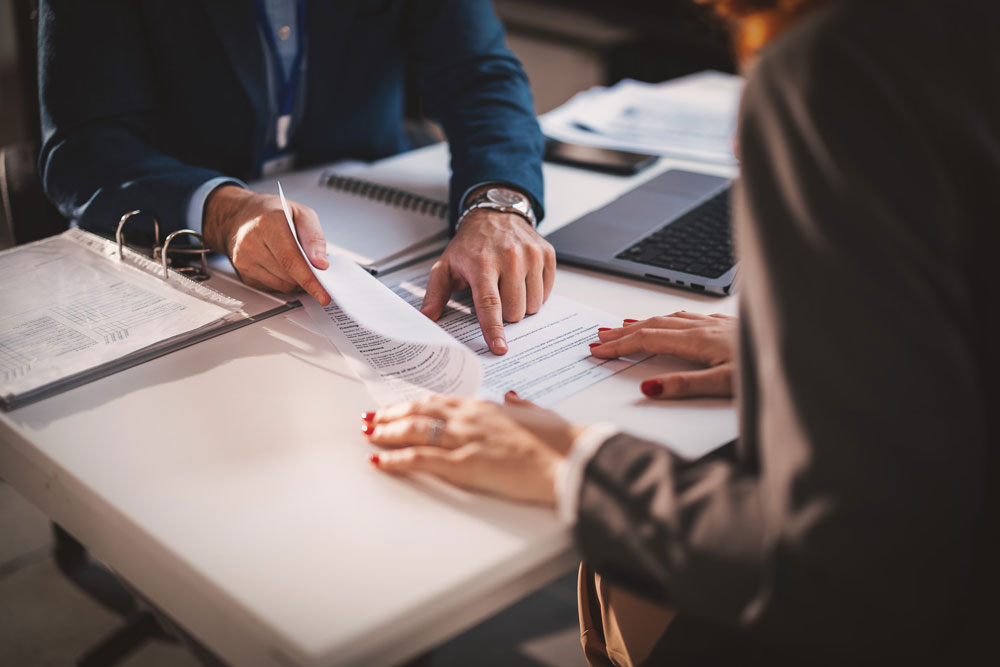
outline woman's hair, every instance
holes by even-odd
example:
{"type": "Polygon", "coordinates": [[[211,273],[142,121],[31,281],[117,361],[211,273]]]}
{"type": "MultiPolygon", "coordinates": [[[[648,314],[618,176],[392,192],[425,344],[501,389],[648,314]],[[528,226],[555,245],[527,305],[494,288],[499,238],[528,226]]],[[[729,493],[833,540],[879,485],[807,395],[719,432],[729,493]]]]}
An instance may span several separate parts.
{"type": "Polygon", "coordinates": [[[732,32],[736,54],[742,60],[752,56],[767,43],[787,28],[803,15],[829,2],[831,0],[694,0],[698,3],[712,7],[716,14],[729,24],[732,32]]]}
{"type": "Polygon", "coordinates": [[[804,9],[821,4],[815,0],[696,0],[702,4],[711,5],[721,17],[729,19],[741,19],[752,15],[764,13],[773,13],[779,15],[796,15],[804,9]]]}

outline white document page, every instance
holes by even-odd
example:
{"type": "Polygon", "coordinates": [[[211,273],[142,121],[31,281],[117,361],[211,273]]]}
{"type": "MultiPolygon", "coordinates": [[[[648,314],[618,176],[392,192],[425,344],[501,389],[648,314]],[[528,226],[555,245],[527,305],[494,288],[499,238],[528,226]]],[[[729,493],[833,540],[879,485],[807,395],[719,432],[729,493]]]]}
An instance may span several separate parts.
{"type": "MultiPolygon", "coordinates": [[[[590,354],[588,344],[597,341],[597,327],[620,326],[620,318],[553,293],[540,311],[516,323],[506,323],[504,327],[509,350],[505,355],[497,356],[490,351],[483,337],[474,309],[471,294],[452,299],[437,324],[473,352],[478,358],[483,370],[482,386],[477,393],[479,397],[500,401],[507,390],[514,390],[522,398],[550,407],[587,387],[629,367],[648,355],[635,359],[625,358],[609,360],[596,358],[590,354]]],[[[425,266],[385,279],[386,284],[416,311],[421,305],[429,275],[425,266]]]]}
{"type": "Polygon", "coordinates": [[[659,84],[652,84],[626,79],[609,88],[594,88],[577,95],[565,104],[541,117],[541,124],[546,135],[564,141],[727,164],[736,164],[733,148],[739,101],[743,85],[742,77],[717,72],[707,71],[659,84]]]}
{"type": "Polygon", "coordinates": [[[331,256],[328,270],[314,272],[334,301],[324,308],[310,296],[303,295],[303,303],[318,332],[329,338],[347,359],[353,371],[361,378],[380,405],[415,399],[434,393],[474,395],[482,381],[482,371],[474,354],[405,302],[354,262],[343,256],[331,256]]]}
{"type": "Polygon", "coordinates": [[[72,229],[65,234],[4,252],[0,258],[0,396],[16,395],[85,370],[170,338],[192,331],[230,316],[233,310],[200,299],[171,287],[161,279],[111,259],[73,239],[83,239],[85,233],[72,229]]]}
{"type": "MultiPolygon", "coordinates": [[[[324,308],[309,296],[303,298],[305,309],[314,323],[315,329],[334,343],[380,405],[412,400],[434,393],[473,395],[500,400],[505,392],[513,389],[522,397],[548,406],[636,363],[635,359],[599,360],[590,355],[586,344],[596,339],[597,328],[617,322],[618,318],[553,295],[540,313],[505,326],[509,353],[499,357],[492,354],[484,342],[469,298],[450,302],[440,322],[434,323],[419,312],[429,274],[427,265],[393,276],[391,284],[383,284],[345,256],[331,256],[329,269],[321,271],[308,264],[333,301],[324,308]]],[[[279,191],[289,227],[295,233],[290,210],[280,184],[279,191]]]]}

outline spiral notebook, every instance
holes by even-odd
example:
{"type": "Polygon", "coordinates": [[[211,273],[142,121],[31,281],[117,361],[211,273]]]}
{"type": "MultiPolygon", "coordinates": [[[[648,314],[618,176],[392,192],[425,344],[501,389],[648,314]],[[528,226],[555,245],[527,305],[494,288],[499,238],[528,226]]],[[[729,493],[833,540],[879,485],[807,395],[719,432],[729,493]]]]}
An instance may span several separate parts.
{"type": "MultiPolygon", "coordinates": [[[[340,163],[332,167],[319,167],[281,175],[280,180],[287,198],[316,210],[326,238],[329,253],[345,255],[377,276],[441,253],[448,241],[447,174],[426,169],[426,162],[410,153],[371,163],[340,163]]],[[[277,192],[277,182],[271,178],[249,184],[258,192],[277,192]]]]}

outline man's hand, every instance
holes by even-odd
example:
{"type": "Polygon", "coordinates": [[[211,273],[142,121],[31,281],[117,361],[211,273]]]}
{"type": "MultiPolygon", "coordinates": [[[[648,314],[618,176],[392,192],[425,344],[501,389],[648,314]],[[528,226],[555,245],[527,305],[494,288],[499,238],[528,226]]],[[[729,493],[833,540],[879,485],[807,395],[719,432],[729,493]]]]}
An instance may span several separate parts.
{"type": "MultiPolygon", "coordinates": [[[[206,201],[203,228],[203,234],[210,247],[227,255],[242,280],[250,286],[284,292],[294,292],[300,287],[325,307],[331,300],[303,258],[289,229],[278,196],[256,193],[237,186],[225,185],[214,190],[206,201]]],[[[298,235],[304,249],[315,267],[322,270],[329,266],[326,256],[326,244],[317,215],[311,208],[288,201],[298,235]]]]}
{"type": "Polygon", "coordinates": [[[439,319],[452,293],[470,286],[478,319],[485,340],[493,354],[502,355],[508,351],[502,321],[516,322],[538,311],[550,295],[555,279],[556,259],[553,247],[520,216],[484,208],[472,211],[464,219],[456,235],[432,268],[421,311],[432,320],[439,319]]]}

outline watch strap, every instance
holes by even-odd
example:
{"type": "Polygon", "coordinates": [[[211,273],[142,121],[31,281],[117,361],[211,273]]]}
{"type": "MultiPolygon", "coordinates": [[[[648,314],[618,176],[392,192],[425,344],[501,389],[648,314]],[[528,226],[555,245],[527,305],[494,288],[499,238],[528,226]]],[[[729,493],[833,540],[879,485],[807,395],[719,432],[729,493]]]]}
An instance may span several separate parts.
{"type": "Polygon", "coordinates": [[[533,212],[533,208],[527,196],[519,193],[528,203],[528,208],[527,212],[521,210],[515,207],[502,204],[493,201],[487,196],[488,190],[485,190],[470,201],[468,203],[462,211],[457,221],[455,229],[457,230],[465,218],[471,211],[482,208],[487,208],[507,213],[511,213],[520,216],[534,229],[537,224],[537,220],[533,212]]]}

